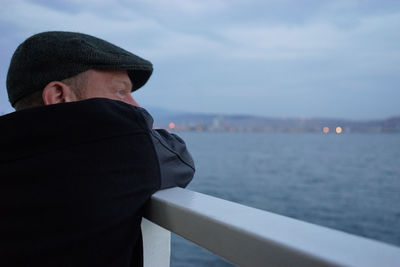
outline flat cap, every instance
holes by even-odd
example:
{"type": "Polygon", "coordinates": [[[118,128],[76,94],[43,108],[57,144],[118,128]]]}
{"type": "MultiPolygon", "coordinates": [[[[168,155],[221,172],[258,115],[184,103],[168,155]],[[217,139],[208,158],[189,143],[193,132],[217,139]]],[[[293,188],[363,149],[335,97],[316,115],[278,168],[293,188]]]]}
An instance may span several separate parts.
{"type": "Polygon", "coordinates": [[[11,105],[14,106],[17,101],[30,94],[44,89],[47,84],[52,81],[60,81],[71,77],[90,69],[107,70],[126,70],[132,83],[132,91],[135,91],[144,85],[150,77],[153,70],[152,63],[106,41],[90,35],[73,32],[51,31],[37,34],[32,36],[19,45],[14,54],[11,61],[7,76],[7,91],[11,105]]]}

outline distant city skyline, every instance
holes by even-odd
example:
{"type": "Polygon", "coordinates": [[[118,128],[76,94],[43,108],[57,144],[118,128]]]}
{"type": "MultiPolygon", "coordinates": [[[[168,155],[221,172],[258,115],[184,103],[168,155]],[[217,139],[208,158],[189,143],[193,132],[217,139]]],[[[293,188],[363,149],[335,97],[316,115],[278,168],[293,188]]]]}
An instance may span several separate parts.
{"type": "Polygon", "coordinates": [[[400,133],[400,116],[388,118],[380,120],[349,120],[337,118],[306,118],[302,117],[298,118],[262,117],[261,116],[243,115],[206,114],[198,113],[177,113],[160,109],[149,109],[154,116],[154,126],[171,130],[183,131],[212,132],[263,132],[267,133],[274,132],[301,133],[322,133],[327,134],[333,133],[337,134],[346,133],[400,133]]]}
{"type": "Polygon", "coordinates": [[[306,0],[296,1],[188,0],[146,0],[125,1],[88,0],[83,2],[76,0],[48,1],[44,0],[1,0],[0,19],[0,112],[12,112],[6,93],[6,75],[12,53],[23,40],[35,33],[50,30],[59,30],[83,32],[105,39],[151,61],[154,66],[154,72],[149,82],[133,95],[143,107],[159,107],[172,110],[191,112],[255,115],[259,116],[296,118],[301,117],[354,119],[359,120],[382,119],[400,115],[400,34],[400,1],[346,0],[328,1],[306,0]]]}

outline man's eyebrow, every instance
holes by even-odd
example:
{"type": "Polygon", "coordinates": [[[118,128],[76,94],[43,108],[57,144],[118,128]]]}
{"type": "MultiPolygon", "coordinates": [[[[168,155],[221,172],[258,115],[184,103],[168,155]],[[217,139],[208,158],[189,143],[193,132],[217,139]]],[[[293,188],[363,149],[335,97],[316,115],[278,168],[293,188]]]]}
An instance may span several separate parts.
{"type": "Polygon", "coordinates": [[[129,81],[124,80],[120,80],[116,79],[117,80],[113,80],[117,83],[124,84],[124,86],[128,88],[132,88],[132,83],[129,81]]]}

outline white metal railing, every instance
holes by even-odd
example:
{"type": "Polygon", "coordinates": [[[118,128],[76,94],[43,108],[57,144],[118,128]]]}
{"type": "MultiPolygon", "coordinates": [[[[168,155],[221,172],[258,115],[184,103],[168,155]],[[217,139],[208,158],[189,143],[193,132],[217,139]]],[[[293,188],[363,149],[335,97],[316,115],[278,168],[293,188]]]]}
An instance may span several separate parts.
{"type": "Polygon", "coordinates": [[[387,244],[335,230],[286,217],[192,191],[179,188],[172,188],[159,191],[153,195],[147,209],[145,217],[156,224],[187,239],[235,264],[242,266],[400,266],[400,248],[387,244]]]}

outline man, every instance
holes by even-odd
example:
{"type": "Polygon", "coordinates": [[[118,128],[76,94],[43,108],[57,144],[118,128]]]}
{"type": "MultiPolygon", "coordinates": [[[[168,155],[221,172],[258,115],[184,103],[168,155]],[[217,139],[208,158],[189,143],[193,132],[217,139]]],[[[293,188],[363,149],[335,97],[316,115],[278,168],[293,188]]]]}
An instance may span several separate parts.
{"type": "Polygon", "coordinates": [[[16,50],[11,61],[7,78],[7,89],[10,101],[17,111],[0,117],[1,136],[0,141],[0,213],[0,266],[143,266],[140,225],[144,206],[152,194],[161,188],[177,186],[185,187],[193,177],[194,171],[193,161],[183,141],[177,136],[162,130],[152,130],[152,117],[137,104],[131,94],[146,83],[152,72],[152,63],[105,41],[89,35],[69,32],[44,32],[28,38],[16,50]]]}

